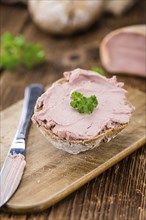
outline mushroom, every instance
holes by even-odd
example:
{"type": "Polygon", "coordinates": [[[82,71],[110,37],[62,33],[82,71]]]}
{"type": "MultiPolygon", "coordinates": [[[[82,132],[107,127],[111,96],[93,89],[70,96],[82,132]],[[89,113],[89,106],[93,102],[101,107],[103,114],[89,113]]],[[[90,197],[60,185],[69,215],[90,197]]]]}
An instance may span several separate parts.
{"type": "Polygon", "coordinates": [[[123,13],[126,9],[130,7],[134,4],[136,0],[127,0],[123,1],[123,0],[119,1],[111,0],[106,1],[104,0],[93,0],[95,1],[89,0],[2,0],[2,2],[11,4],[13,3],[22,2],[28,4],[28,8],[30,12],[35,23],[43,30],[49,33],[58,34],[70,34],[87,28],[94,23],[103,12],[110,12],[115,15],[119,15],[123,13]]]}
{"type": "Polygon", "coordinates": [[[118,15],[122,13],[133,4],[134,4],[135,0],[118,1],[112,0],[104,1],[106,0],[93,0],[95,1],[87,0],[70,0],[66,1],[62,0],[50,0],[46,1],[38,0],[28,0],[28,7],[34,21],[39,27],[47,32],[51,33],[60,34],[70,34],[86,28],[88,27],[97,20],[97,19],[104,11],[108,11],[116,15],[118,15]]]}
{"type": "Polygon", "coordinates": [[[125,12],[125,10],[129,9],[136,1],[137,0],[116,0],[118,1],[112,0],[108,0],[110,1],[105,1],[104,5],[105,11],[111,12],[112,14],[116,15],[120,15],[125,12]]]}
{"type": "Polygon", "coordinates": [[[146,77],[146,53],[145,49],[146,41],[146,25],[133,25],[135,26],[131,26],[118,29],[110,33],[106,36],[104,38],[101,43],[100,48],[100,56],[103,67],[109,72],[114,73],[120,73],[131,74],[139,76],[146,77]]]}
{"type": "Polygon", "coordinates": [[[57,34],[67,34],[75,32],[79,30],[81,30],[90,26],[102,12],[102,1],[99,0],[95,1],[85,0],[87,1],[78,0],[80,1],[73,1],[55,0],[43,1],[39,0],[31,1],[31,0],[28,2],[29,10],[30,12],[34,21],[39,27],[48,32],[54,33],[57,34]]]}

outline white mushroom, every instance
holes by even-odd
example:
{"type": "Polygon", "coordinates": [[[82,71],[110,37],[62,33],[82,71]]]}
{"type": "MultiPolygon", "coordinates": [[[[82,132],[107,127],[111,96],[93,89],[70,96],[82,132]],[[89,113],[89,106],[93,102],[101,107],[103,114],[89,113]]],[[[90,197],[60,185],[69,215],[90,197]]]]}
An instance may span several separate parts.
{"type": "Polygon", "coordinates": [[[86,28],[96,21],[103,11],[108,11],[112,13],[117,15],[122,13],[123,12],[135,2],[135,0],[125,0],[127,1],[119,0],[118,1],[112,0],[107,0],[109,1],[101,0],[93,0],[95,1],[89,0],[51,0],[47,1],[37,0],[29,0],[28,3],[28,7],[34,21],[39,27],[48,32],[60,34],[64,34],[73,33],[86,28]]]}
{"type": "Polygon", "coordinates": [[[101,61],[103,66],[108,72],[115,73],[123,73],[146,77],[146,53],[145,49],[146,41],[146,25],[134,25],[136,26],[132,26],[118,29],[110,33],[106,36],[105,37],[101,43],[100,48],[100,53],[101,61]]]}
{"type": "Polygon", "coordinates": [[[35,23],[41,28],[48,32],[66,34],[75,32],[91,25],[102,11],[102,5],[103,5],[101,0],[93,1],[88,0],[84,1],[79,0],[81,1],[74,0],[76,1],[53,0],[45,1],[37,0],[33,1],[29,0],[28,4],[30,12],[35,23]]]}
{"type": "Polygon", "coordinates": [[[104,3],[104,7],[105,11],[111,12],[112,13],[116,15],[120,15],[126,10],[132,6],[136,1],[137,0],[108,0],[110,1],[105,1],[104,3]]]}
{"type": "Polygon", "coordinates": [[[1,0],[6,3],[11,3],[22,2],[28,4],[28,8],[31,14],[34,21],[39,27],[47,32],[57,34],[70,34],[87,28],[93,23],[97,20],[104,11],[113,13],[115,15],[119,15],[123,13],[126,9],[130,7],[134,4],[136,0],[1,0]]]}

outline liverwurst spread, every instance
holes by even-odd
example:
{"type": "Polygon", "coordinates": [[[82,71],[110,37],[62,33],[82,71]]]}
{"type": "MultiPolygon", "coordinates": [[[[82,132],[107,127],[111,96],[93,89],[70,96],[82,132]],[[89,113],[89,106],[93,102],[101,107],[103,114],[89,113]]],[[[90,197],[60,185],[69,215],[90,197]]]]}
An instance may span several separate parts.
{"type": "Polygon", "coordinates": [[[123,124],[128,123],[133,109],[126,101],[126,96],[125,98],[126,91],[122,88],[124,84],[122,83],[118,83],[115,76],[109,79],[97,73],[90,71],[80,69],[76,69],[69,72],[64,72],[64,77],[66,78],[66,82],[62,83],[56,82],[38,99],[37,104],[41,109],[40,111],[34,113],[32,120],[39,126],[43,126],[47,129],[49,129],[57,136],[61,139],[72,140],[78,140],[91,139],[105,130],[109,128],[113,128],[118,124],[123,124]],[[98,106],[94,110],[92,114],[80,113],[76,110],[70,106],[71,98],[71,94],[75,91],[79,92],[88,97],[94,94],[97,98],[98,102],[98,106]]]}

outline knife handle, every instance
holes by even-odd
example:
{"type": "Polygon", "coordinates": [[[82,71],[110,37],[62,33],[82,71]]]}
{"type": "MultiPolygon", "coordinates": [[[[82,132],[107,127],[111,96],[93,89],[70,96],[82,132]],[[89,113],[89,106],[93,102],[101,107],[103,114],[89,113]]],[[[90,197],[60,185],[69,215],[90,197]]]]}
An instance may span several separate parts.
{"type": "Polygon", "coordinates": [[[34,107],[39,96],[43,93],[44,89],[43,85],[41,84],[30,84],[27,88],[26,86],[24,97],[24,102],[23,106],[22,113],[19,124],[16,136],[15,138],[18,139],[25,139],[27,132],[31,119],[34,109],[34,107]]]}

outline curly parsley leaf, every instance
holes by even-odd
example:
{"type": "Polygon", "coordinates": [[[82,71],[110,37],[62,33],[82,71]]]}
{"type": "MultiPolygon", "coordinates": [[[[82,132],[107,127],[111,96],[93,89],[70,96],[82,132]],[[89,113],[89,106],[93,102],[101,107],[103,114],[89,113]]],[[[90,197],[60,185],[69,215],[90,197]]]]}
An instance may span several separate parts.
{"type": "Polygon", "coordinates": [[[86,113],[91,114],[93,112],[94,108],[96,108],[98,104],[98,101],[95,95],[89,96],[91,97],[86,97],[82,94],[78,92],[73,92],[71,95],[72,102],[71,100],[70,105],[74,108],[80,113],[86,113]]]}
{"type": "Polygon", "coordinates": [[[11,70],[14,69],[20,65],[23,64],[30,68],[37,64],[41,63],[45,61],[45,54],[43,50],[42,49],[41,45],[37,44],[33,44],[27,43],[24,37],[22,36],[14,36],[13,34],[9,33],[5,33],[1,38],[1,44],[0,63],[0,67],[11,70]]]}
{"type": "Polygon", "coordinates": [[[104,76],[106,76],[106,74],[104,70],[102,68],[98,67],[92,67],[92,71],[96,72],[104,76]]]}
{"type": "Polygon", "coordinates": [[[42,46],[38,44],[32,45],[34,44],[29,44],[25,46],[25,48],[24,52],[22,56],[23,63],[29,68],[32,68],[35,64],[39,63],[43,63],[45,58],[45,55],[41,47],[42,46]]]}

